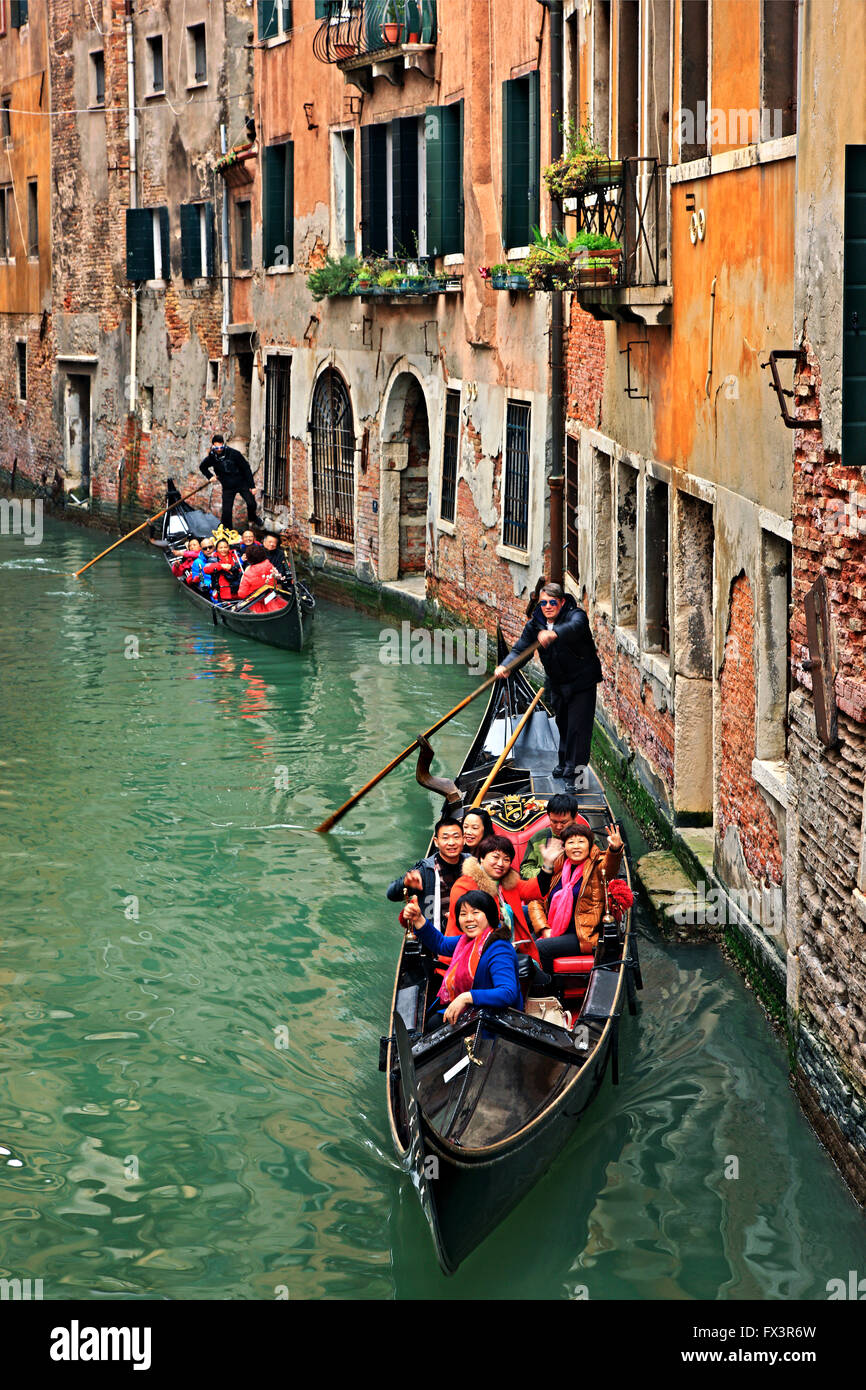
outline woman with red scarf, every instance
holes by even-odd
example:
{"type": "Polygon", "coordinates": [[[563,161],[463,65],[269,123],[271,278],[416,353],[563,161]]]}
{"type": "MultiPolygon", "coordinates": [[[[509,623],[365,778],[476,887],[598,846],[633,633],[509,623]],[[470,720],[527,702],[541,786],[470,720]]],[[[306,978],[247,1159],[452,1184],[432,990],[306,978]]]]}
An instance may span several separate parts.
{"type": "Polygon", "coordinates": [[[271,613],[286,606],[286,600],[275,595],[272,591],[279,581],[279,576],[267,558],[267,552],[261,544],[255,543],[247,548],[246,553],[248,564],[240,581],[237,593],[238,598],[242,600],[251,596],[266,586],[271,592],[264,593],[261,599],[244,610],[251,613],[271,613]]]}
{"type": "Polygon", "coordinates": [[[464,859],[460,874],[451,891],[451,907],[445,935],[453,935],[458,929],[455,913],[455,907],[462,894],[474,889],[488,893],[498,902],[501,915],[504,921],[513,928],[513,940],[516,950],[539,959],[533,933],[524,910],[524,904],[534,901],[540,902],[544,896],[537,880],[522,880],[512,867],[515,851],[511,841],[503,835],[493,834],[487,836],[476,846],[475,854],[464,859]]]}
{"type": "Polygon", "coordinates": [[[475,1006],[493,1008],[522,1007],[517,956],[509,940],[510,930],[500,922],[496,901],[486,892],[475,890],[463,894],[455,904],[458,934],[446,937],[424,919],[416,899],[409,899],[400,916],[404,925],[416,932],[423,945],[433,953],[449,957],[450,963],[427,1021],[429,1027],[439,1026],[440,1018],[446,1024],[456,1023],[466,1008],[475,1006]]]}
{"type": "Polygon", "coordinates": [[[212,575],[212,583],[218,599],[222,602],[230,601],[236,597],[242,574],[241,565],[226,539],[221,539],[217,543],[215,560],[206,563],[203,567],[204,572],[212,575]]]}
{"type": "Polygon", "coordinates": [[[604,884],[618,875],[623,849],[623,840],[615,822],[604,828],[608,838],[606,854],[595,845],[593,829],[583,817],[578,816],[562,831],[562,841],[550,840],[545,848],[545,865],[536,880],[545,895],[551,887],[552,877],[548,867],[549,857],[555,850],[564,848],[564,859],[560,882],[550,898],[547,910],[547,928],[537,942],[543,970],[549,970],[551,962],[558,957],[594,953],[605,908],[604,884]]]}

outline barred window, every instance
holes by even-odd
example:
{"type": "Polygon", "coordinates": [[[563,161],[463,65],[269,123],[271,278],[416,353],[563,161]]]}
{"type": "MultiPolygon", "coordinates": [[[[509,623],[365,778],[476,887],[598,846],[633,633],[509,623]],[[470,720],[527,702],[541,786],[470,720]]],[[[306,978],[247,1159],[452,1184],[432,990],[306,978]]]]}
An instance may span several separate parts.
{"type": "Polygon", "coordinates": [[[531,406],[527,403],[508,400],[507,406],[504,484],[503,544],[521,550],[528,549],[529,463],[530,422],[531,406]]]}
{"type": "Polygon", "coordinates": [[[576,583],[579,579],[579,542],[578,519],[579,475],[579,443],[577,439],[569,435],[566,440],[565,528],[566,548],[566,572],[576,583]]]}
{"type": "Polygon", "coordinates": [[[314,391],[310,429],[312,446],[313,510],[312,520],[314,531],[321,536],[349,542],[354,542],[354,461],[355,443],[353,417],[347,388],[341,376],[330,367],[319,377],[314,391]]]}
{"type": "Polygon", "coordinates": [[[455,522],[456,504],[456,493],[460,423],[460,392],[456,390],[447,390],[446,395],[445,426],[444,431],[442,484],[440,514],[443,519],[451,523],[455,522]]]}
{"type": "Polygon", "coordinates": [[[270,355],[266,363],[265,437],[263,499],[265,509],[289,503],[290,477],[290,386],[291,356],[270,355]]]}

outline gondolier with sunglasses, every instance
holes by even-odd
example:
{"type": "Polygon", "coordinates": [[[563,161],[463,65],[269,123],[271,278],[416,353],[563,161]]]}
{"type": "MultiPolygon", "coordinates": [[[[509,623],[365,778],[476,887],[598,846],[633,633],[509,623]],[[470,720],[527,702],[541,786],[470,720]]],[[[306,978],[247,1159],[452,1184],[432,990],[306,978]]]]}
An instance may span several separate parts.
{"type": "Polygon", "coordinates": [[[223,435],[218,433],[213,435],[211,449],[200,465],[200,471],[209,481],[213,470],[222,487],[222,500],[221,523],[226,528],[231,528],[235,498],[239,493],[246,503],[249,524],[253,525],[258,519],[254,488],[254,477],[248,461],[237,449],[226,447],[223,435]]]}
{"type": "Polygon", "coordinates": [[[539,657],[546,673],[559,735],[559,757],[551,776],[564,780],[567,790],[574,791],[576,770],[588,765],[596,701],[596,686],[602,679],[602,673],[587,615],[557,583],[545,583],[540,590],[539,601],[519,638],[501,665],[496,668],[495,675],[501,679],[509,674],[509,667],[536,639],[539,644],[539,657]]]}

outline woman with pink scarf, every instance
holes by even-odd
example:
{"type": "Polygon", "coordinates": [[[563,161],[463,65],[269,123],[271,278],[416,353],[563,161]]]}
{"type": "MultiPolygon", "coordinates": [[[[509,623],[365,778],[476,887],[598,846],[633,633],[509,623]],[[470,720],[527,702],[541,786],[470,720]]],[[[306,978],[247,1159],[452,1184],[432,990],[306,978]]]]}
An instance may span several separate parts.
{"type": "Polygon", "coordinates": [[[550,868],[554,850],[564,851],[561,879],[547,906],[548,927],[536,941],[543,970],[550,971],[552,961],[558,957],[595,953],[605,905],[604,884],[618,875],[624,843],[616,823],[605,827],[608,848],[604,854],[594,843],[594,831],[583,817],[578,816],[562,831],[562,841],[550,840],[543,852],[545,866],[537,878],[543,894],[548,892],[552,879],[550,868]]]}
{"type": "Polygon", "coordinates": [[[416,899],[409,899],[401,915],[405,926],[415,931],[422,944],[434,954],[450,957],[451,961],[427,1021],[427,1027],[456,1023],[465,1009],[473,1006],[494,1008],[523,1007],[518,978],[518,958],[510,942],[510,930],[501,923],[496,902],[489,893],[476,889],[463,894],[456,904],[457,935],[445,936],[424,919],[416,899]]]}

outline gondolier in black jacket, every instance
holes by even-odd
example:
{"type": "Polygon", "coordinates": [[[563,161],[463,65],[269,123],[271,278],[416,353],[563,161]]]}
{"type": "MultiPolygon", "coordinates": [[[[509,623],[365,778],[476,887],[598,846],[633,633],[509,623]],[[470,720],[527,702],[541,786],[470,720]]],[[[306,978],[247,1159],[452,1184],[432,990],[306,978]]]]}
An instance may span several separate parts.
{"type": "Polygon", "coordinates": [[[205,478],[210,479],[213,470],[222,487],[222,502],[221,521],[224,527],[231,527],[235,497],[240,493],[246,503],[249,523],[257,522],[257,506],[254,494],[254,477],[248,461],[239,451],[225,446],[223,434],[214,434],[211,449],[199,467],[205,478]]]}
{"type": "Polygon", "coordinates": [[[504,661],[495,671],[497,677],[505,677],[512,662],[535,641],[539,641],[539,656],[547,676],[560,741],[558,762],[551,772],[554,777],[563,779],[568,789],[574,791],[576,770],[588,764],[596,701],[596,686],[602,679],[602,673],[587,615],[557,583],[547,583],[540,589],[539,602],[521,635],[504,661]]]}

